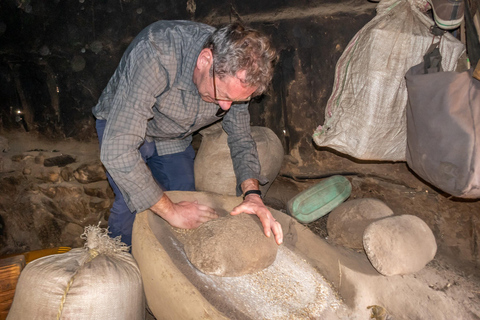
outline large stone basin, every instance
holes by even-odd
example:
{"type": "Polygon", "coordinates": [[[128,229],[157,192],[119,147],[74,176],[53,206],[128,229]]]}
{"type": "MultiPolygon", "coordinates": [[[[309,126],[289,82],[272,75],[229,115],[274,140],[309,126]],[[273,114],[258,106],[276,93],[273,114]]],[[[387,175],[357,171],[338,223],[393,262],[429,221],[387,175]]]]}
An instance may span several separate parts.
{"type": "MultiPolygon", "coordinates": [[[[139,266],[142,276],[146,298],[149,308],[157,319],[321,319],[368,319],[373,315],[381,316],[387,312],[396,319],[454,319],[457,306],[440,293],[431,290],[413,275],[385,277],[376,271],[363,253],[332,246],[291,217],[274,209],[270,209],[273,215],[281,224],[284,231],[284,242],[280,247],[274,264],[258,274],[227,278],[205,275],[188,262],[178,235],[189,231],[172,228],[169,224],[149,210],[138,214],[134,224],[132,252],[139,266]],[[426,294],[430,301],[425,303],[426,294]]],[[[196,201],[214,208],[221,214],[227,214],[241,202],[241,198],[202,192],[185,192],[166,192],[173,201],[196,201]]]]}

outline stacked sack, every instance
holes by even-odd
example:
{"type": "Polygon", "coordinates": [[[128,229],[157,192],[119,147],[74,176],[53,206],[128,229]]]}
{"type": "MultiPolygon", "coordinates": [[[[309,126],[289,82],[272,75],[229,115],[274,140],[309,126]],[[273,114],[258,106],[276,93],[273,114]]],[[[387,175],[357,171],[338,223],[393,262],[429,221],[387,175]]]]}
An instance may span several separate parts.
{"type": "Polygon", "coordinates": [[[108,230],[93,226],[85,227],[85,232],[81,237],[86,240],[85,248],[73,249],[66,253],[47,256],[34,260],[25,267],[20,276],[11,308],[7,320],[64,319],[87,320],[97,319],[108,320],[137,320],[144,319],[145,309],[143,288],[140,272],[136,263],[129,251],[129,247],[120,241],[119,237],[113,239],[108,236],[108,230]]]}

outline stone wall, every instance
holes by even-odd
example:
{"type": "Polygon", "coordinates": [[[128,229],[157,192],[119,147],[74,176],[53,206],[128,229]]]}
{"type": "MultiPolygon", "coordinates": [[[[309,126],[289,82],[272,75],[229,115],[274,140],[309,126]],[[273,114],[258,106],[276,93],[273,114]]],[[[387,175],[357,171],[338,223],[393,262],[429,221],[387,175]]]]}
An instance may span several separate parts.
{"type": "MultiPolygon", "coordinates": [[[[72,140],[62,144],[48,144],[39,140],[24,142],[19,139],[12,139],[16,147],[11,149],[8,138],[0,137],[0,141],[2,152],[0,158],[0,255],[60,246],[79,247],[85,242],[80,238],[85,226],[101,224],[102,227],[106,227],[110,208],[114,197],[106,179],[105,171],[96,154],[99,144],[90,143],[87,151],[83,150],[72,140]]],[[[33,139],[34,135],[24,136],[33,139]]]]}

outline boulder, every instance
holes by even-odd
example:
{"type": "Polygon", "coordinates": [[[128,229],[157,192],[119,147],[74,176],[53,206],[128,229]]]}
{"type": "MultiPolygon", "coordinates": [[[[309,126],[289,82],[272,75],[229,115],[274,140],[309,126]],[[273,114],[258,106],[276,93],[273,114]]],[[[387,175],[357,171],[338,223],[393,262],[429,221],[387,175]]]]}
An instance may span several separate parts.
{"type": "Polygon", "coordinates": [[[103,165],[99,161],[95,162],[83,164],[77,168],[74,172],[74,176],[77,181],[83,184],[91,183],[104,180],[108,180],[103,165]]]}
{"type": "Polygon", "coordinates": [[[372,223],[365,230],[363,238],[364,247],[367,255],[374,268],[380,273],[387,276],[408,274],[420,271],[429,262],[434,258],[437,248],[436,242],[433,233],[426,223],[421,219],[412,215],[402,215],[385,218],[372,223]]]}
{"type": "Polygon", "coordinates": [[[275,241],[273,236],[267,237],[265,235],[260,221],[257,216],[243,213],[235,216],[230,215],[209,221],[203,224],[192,232],[187,238],[185,245],[185,251],[190,262],[198,269],[206,274],[230,277],[239,276],[260,271],[270,266],[275,260],[278,246],[275,241]]]}
{"type": "MultiPolygon", "coordinates": [[[[44,166],[46,167],[50,167],[54,166],[63,167],[76,161],[74,157],[70,155],[62,155],[49,158],[45,159],[44,155],[39,155],[38,158],[40,158],[39,161],[42,161],[44,166]]],[[[42,162],[37,162],[40,163],[42,162]]]]}
{"type": "Polygon", "coordinates": [[[327,229],[329,240],[336,244],[355,249],[363,249],[363,236],[365,228],[374,221],[393,215],[393,211],[384,203],[380,200],[371,198],[364,198],[362,199],[355,199],[344,202],[334,209],[328,216],[327,225],[327,229]]]}

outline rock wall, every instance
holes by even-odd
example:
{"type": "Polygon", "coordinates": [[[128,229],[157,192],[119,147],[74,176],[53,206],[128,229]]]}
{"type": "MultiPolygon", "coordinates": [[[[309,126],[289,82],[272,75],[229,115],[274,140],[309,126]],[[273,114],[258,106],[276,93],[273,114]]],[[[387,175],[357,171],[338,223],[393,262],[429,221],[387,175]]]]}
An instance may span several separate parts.
{"type": "Polygon", "coordinates": [[[50,145],[41,143],[22,143],[18,140],[13,141],[16,145],[13,150],[8,147],[8,140],[2,136],[2,152],[0,158],[0,229],[0,255],[60,246],[80,247],[85,242],[79,238],[87,225],[100,225],[106,227],[110,209],[114,196],[107,182],[104,169],[94,151],[93,156],[89,152],[98,150],[98,145],[92,144],[88,152],[83,152],[73,141],[66,144],[50,145]]]}

